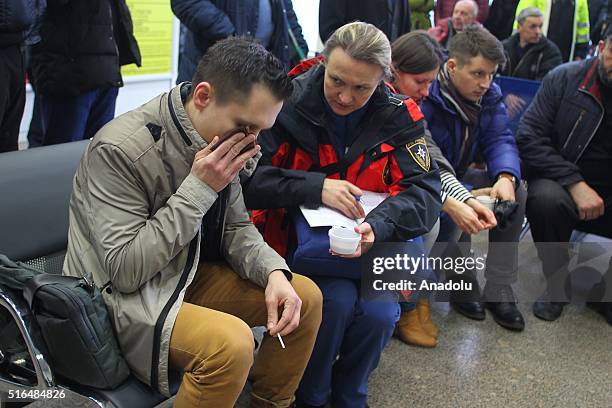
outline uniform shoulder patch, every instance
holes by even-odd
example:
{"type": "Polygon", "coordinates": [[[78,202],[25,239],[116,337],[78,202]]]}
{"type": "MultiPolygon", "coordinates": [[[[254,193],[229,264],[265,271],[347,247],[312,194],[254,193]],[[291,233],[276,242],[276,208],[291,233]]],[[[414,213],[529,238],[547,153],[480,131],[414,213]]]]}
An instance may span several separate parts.
{"type": "Polygon", "coordinates": [[[424,138],[419,138],[407,144],[406,143],[406,148],[410,155],[413,159],[421,168],[427,172],[429,172],[431,167],[431,160],[426,143],[424,138]]]}

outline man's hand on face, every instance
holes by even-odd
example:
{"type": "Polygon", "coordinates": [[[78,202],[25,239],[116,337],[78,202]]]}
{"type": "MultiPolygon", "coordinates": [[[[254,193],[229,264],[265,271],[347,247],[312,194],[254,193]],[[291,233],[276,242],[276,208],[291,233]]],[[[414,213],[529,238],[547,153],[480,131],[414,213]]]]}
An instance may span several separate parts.
{"type": "Polygon", "coordinates": [[[492,198],[496,198],[500,200],[505,200],[513,202],[515,201],[515,187],[513,182],[509,179],[504,177],[500,177],[497,182],[493,186],[490,195],[492,198]]]}
{"type": "Polygon", "coordinates": [[[568,187],[568,190],[576,205],[578,211],[579,219],[585,221],[596,219],[605,214],[603,213],[605,208],[603,199],[599,196],[597,192],[590,187],[586,182],[582,181],[577,183],[573,184],[568,187]]]}
{"type": "Polygon", "coordinates": [[[203,149],[196,153],[192,167],[191,172],[197,177],[217,192],[222,190],[236,177],[238,173],[249,159],[255,156],[262,149],[257,145],[243,153],[240,152],[248,145],[255,143],[256,136],[252,134],[237,133],[225,140],[221,142],[219,137],[217,136],[203,149]]]}
{"type": "Polygon", "coordinates": [[[267,328],[271,336],[275,336],[279,333],[283,336],[289,334],[299,326],[302,301],[297,294],[283,272],[279,270],[274,270],[268,277],[268,282],[265,291],[265,300],[267,311],[267,328]],[[279,310],[281,311],[279,320],[279,310]]]}
{"type": "Polygon", "coordinates": [[[363,193],[361,189],[349,182],[344,180],[328,179],[328,178],[324,180],[322,192],[322,201],[324,205],[339,211],[344,215],[352,219],[365,218],[365,212],[361,204],[357,201],[357,197],[361,197],[363,193]]]}

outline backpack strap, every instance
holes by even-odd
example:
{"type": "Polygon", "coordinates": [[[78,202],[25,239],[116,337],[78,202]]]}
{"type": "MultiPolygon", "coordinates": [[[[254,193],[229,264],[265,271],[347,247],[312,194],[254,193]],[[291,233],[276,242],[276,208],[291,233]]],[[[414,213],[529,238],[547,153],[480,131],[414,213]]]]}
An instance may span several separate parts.
{"type": "Polygon", "coordinates": [[[25,282],[23,290],[23,296],[31,310],[33,304],[33,300],[38,290],[45,286],[60,283],[58,284],[73,285],[76,282],[81,280],[84,285],[93,286],[84,278],[79,278],[71,276],[67,276],[43,273],[32,278],[25,282]]]}

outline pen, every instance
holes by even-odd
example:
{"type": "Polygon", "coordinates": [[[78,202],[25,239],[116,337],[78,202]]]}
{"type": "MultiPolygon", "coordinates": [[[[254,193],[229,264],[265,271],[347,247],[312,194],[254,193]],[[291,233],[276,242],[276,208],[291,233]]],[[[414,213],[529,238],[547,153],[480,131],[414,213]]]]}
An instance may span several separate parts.
{"type": "Polygon", "coordinates": [[[279,332],[277,335],[277,336],[280,342],[282,348],[285,349],[285,345],[281,336],[279,332]]]}
{"type": "MultiPolygon", "coordinates": [[[[355,218],[354,220],[357,224],[361,224],[359,223],[363,222],[364,218],[355,218]]],[[[361,196],[354,196],[357,203],[361,205],[361,196]]]]}

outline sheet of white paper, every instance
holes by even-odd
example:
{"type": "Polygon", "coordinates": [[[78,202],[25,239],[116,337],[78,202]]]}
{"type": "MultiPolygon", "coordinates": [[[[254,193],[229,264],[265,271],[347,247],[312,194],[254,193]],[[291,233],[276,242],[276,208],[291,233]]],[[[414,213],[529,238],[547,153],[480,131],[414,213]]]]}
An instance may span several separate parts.
{"type": "MultiPolygon", "coordinates": [[[[322,206],[316,209],[310,209],[300,205],[300,208],[304,216],[311,227],[330,226],[343,226],[349,228],[353,228],[363,221],[363,219],[355,220],[347,217],[335,210],[325,206],[322,206]]],[[[364,191],[364,195],[360,197],[360,202],[364,209],[366,215],[380,204],[388,195],[385,193],[379,193],[367,191],[364,191]]]]}

